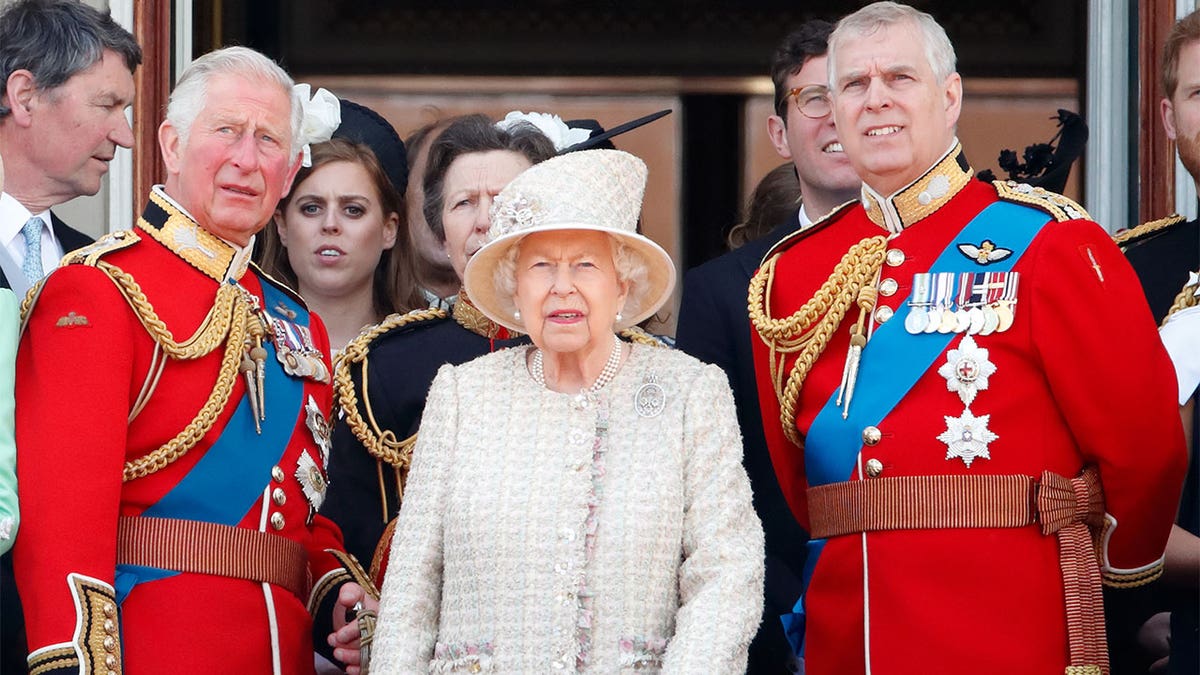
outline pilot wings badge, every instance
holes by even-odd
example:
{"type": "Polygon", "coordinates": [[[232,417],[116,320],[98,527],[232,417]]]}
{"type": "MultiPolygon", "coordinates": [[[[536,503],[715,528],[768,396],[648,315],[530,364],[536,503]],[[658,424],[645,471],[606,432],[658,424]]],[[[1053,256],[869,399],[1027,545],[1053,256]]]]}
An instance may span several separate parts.
{"type": "Polygon", "coordinates": [[[966,257],[981,265],[986,265],[1003,260],[1010,256],[1013,252],[1012,250],[996,246],[991,240],[985,240],[978,246],[968,243],[958,244],[957,248],[966,257]]]}

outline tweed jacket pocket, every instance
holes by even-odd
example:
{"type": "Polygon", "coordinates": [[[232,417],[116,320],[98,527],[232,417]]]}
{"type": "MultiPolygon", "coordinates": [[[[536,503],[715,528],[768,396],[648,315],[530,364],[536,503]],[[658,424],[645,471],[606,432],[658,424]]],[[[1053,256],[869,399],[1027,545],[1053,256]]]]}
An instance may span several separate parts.
{"type": "Polygon", "coordinates": [[[438,641],[435,645],[434,654],[429,666],[429,673],[472,673],[491,672],[493,668],[493,645],[490,640],[473,642],[456,642],[450,643],[438,641]]]}
{"type": "Polygon", "coordinates": [[[663,658],[667,648],[668,640],[657,636],[639,636],[627,635],[620,638],[618,642],[618,646],[620,657],[621,673],[659,673],[662,667],[663,658]]]}

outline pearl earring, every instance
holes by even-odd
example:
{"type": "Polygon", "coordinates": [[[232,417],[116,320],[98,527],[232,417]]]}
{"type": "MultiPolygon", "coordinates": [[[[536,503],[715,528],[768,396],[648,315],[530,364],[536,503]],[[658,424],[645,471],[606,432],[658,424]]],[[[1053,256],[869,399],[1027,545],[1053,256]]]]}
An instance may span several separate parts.
{"type": "Polygon", "coordinates": [[[615,317],[615,322],[619,322],[623,320],[623,317],[622,313],[618,312],[615,317]]]}
{"type": "Polygon", "coordinates": [[[519,321],[521,320],[521,314],[519,310],[514,310],[513,314],[514,320],[519,321]]]}

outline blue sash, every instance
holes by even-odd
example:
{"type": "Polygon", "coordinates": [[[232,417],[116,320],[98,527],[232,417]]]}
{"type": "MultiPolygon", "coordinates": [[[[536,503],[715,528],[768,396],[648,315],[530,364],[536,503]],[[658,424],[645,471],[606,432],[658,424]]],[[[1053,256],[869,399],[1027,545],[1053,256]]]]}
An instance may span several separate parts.
{"type": "MultiPolygon", "coordinates": [[[[265,414],[261,424],[262,434],[257,433],[248,397],[243,396],[225,428],[189,473],[156,503],[145,510],[142,516],[202,521],[232,526],[238,525],[262,494],[266,478],[282,456],[294,432],[300,409],[304,405],[303,380],[286,374],[277,360],[274,343],[268,339],[264,345],[268,352],[265,365],[265,414]]],[[[132,565],[117,565],[114,584],[120,604],[136,584],[174,576],[178,571],[132,565]]],[[[263,287],[264,305],[269,308],[281,303],[296,312],[298,319],[307,322],[308,312],[289,297],[264,283],[263,287]]]]}
{"type": "MultiPolygon", "coordinates": [[[[879,425],[944,352],[957,333],[909,334],[903,327],[910,310],[911,294],[897,309],[890,320],[876,329],[862,352],[854,398],[847,418],[843,419],[835,390],[814,420],[805,438],[805,468],[808,485],[814,486],[847,481],[853,474],[862,445],[862,429],[879,425]]],[[[961,230],[930,267],[929,272],[980,272],[981,266],[958,250],[957,244],[966,242],[977,244],[988,238],[1014,251],[1011,256],[985,266],[988,272],[1009,272],[1048,220],[1045,212],[1027,206],[1006,202],[996,202],[984,209],[961,230]]],[[[804,599],[803,593],[791,613],[781,617],[794,651],[803,657],[804,599]]],[[[809,541],[803,584],[806,590],[825,540],[809,541]]]]}

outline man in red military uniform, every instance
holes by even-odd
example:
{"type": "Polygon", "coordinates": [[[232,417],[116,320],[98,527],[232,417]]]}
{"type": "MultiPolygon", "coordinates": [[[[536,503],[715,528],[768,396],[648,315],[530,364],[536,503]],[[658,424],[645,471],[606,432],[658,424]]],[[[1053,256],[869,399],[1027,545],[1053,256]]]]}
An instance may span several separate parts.
{"type": "Polygon", "coordinates": [[[247,266],[254,235],[265,224],[299,168],[299,110],[294,109],[291,78],[267,58],[247,48],[230,48],[203,56],[184,71],[158,135],[168,175],[165,186],[156,186],[134,228],[111,234],[68,258],[41,286],[28,316],[18,358],[17,395],[21,508],[26,517],[15,550],[15,570],[26,613],[31,670],[43,673],[201,672],[312,673],[314,618],[319,642],[346,618],[336,589],[363,575],[342,550],[339,530],[316,513],[324,494],[331,397],[327,335],[296,295],[247,266]]]}
{"type": "Polygon", "coordinates": [[[963,94],[950,42],[932,17],[895,3],[875,3],[842,20],[830,40],[829,65],[833,108],[840,139],[864,185],[861,202],[845,206],[813,228],[784,240],[767,254],[749,292],[765,432],[781,484],[793,510],[813,534],[803,596],[792,627],[810,673],[1102,673],[1108,671],[1099,584],[1138,585],[1155,579],[1176,507],[1185,459],[1168,362],[1134,275],[1105,232],[1069,199],[1025,185],[976,181],[954,134],[963,94]],[[1118,352],[1138,354],[1138,368],[1129,368],[1118,352]]]}

